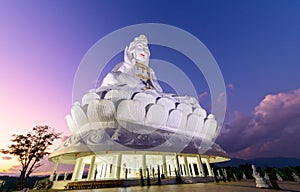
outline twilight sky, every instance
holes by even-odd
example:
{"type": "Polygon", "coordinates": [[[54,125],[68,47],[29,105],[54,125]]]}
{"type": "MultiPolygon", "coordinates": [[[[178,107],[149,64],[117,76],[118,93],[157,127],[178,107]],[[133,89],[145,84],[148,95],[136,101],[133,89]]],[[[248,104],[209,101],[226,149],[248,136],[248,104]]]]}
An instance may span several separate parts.
{"type": "MultiPolygon", "coordinates": [[[[183,29],[191,33],[204,43],[216,59],[222,72],[227,88],[227,99],[228,104],[225,122],[217,141],[232,157],[244,158],[284,156],[300,158],[300,93],[300,0],[267,0],[187,1],[113,1],[109,0],[95,1],[72,0],[57,1],[53,0],[37,1],[30,1],[0,0],[0,131],[0,148],[6,148],[9,144],[11,134],[27,133],[33,126],[48,124],[66,136],[70,134],[64,118],[70,111],[72,103],[72,94],[73,80],[78,66],[84,55],[93,44],[106,35],[120,28],[139,23],[162,23],[172,25],[183,29]]],[[[184,58],[178,59],[172,52],[151,46],[152,56],[172,62],[180,62],[187,74],[193,75],[193,69],[188,65],[184,66],[184,58]]],[[[203,77],[191,77],[194,81],[202,105],[209,111],[210,96],[208,88],[203,77]]],[[[18,161],[0,153],[0,173],[13,171],[18,161]]]]}

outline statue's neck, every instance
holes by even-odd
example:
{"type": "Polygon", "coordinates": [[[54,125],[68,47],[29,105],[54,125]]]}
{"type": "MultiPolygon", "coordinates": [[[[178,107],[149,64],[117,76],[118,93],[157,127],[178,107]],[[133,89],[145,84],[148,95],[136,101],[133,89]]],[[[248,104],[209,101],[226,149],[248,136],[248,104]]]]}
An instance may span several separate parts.
{"type": "Polygon", "coordinates": [[[147,67],[148,67],[149,61],[135,61],[134,65],[139,64],[139,65],[143,65],[147,67]]]}

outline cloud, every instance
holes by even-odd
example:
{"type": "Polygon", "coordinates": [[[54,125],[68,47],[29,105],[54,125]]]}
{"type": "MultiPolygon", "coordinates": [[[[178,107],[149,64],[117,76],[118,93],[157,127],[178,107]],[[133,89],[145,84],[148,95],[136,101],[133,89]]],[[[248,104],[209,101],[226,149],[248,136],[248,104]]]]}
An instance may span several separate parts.
{"type": "Polygon", "coordinates": [[[300,146],[300,88],[291,92],[286,93],[272,94],[267,95],[254,109],[252,116],[247,116],[241,113],[236,112],[234,120],[229,124],[224,125],[222,132],[217,139],[217,142],[234,157],[244,158],[263,157],[285,156],[286,157],[300,157],[300,151],[297,146],[300,146]]]}
{"type": "Polygon", "coordinates": [[[19,174],[21,169],[21,165],[15,165],[5,170],[2,170],[4,171],[0,173],[2,174],[15,176],[19,174]]]}
{"type": "Polygon", "coordinates": [[[2,160],[11,160],[13,158],[11,157],[2,157],[2,160]]]}
{"type": "Polygon", "coordinates": [[[228,85],[227,83],[227,88],[232,91],[234,90],[234,84],[230,83],[228,85]]]}
{"type": "Polygon", "coordinates": [[[63,142],[67,140],[70,136],[68,135],[62,135],[61,138],[62,143],[63,142]]]}
{"type": "MultiPolygon", "coordinates": [[[[48,158],[43,158],[39,163],[43,165],[36,169],[32,175],[50,175],[54,166],[54,163],[49,161],[48,158]]],[[[74,165],[59,164],[59,165],[56,171],[57,174],[62,174],[66,172],[70,172],[69,173],[73,171],[74,165]]]]}
{"type": "MultiPolygon", "coordinates": [[[[38,175],[50,175],[54,166],[54,163],[49,161],[48,158],[49,157],[46,157],[44,158],[38,162],[41,166],[34,170],[31,176],[38,175]]],[[[5,175],[18,176],[20,173],[21,167],[22,169],[21,165],[15,165],[1,172],[0,171],[0,175],[5,175]]],[[[56,172],[58,173],[56,174],[63,174],[66,172],[70,173],[71,172],[73,171],[74,167],[74,165],[59,164],[59,165],[56,172]]]]}
{"type": "Polygon", "coordinates": [[[219,94],[217,98],[217,102],[219,103],[224,102],[224,101],[226,98],[226,96],[224,92],[223,92],[219,93],[219,94]]]}
{"type": "Polygon", "coordinates": [[[205,99],[205,98],[208,94],[208,92],[206,91],[198,95],[199,102],[202,103],[205,99]]]}

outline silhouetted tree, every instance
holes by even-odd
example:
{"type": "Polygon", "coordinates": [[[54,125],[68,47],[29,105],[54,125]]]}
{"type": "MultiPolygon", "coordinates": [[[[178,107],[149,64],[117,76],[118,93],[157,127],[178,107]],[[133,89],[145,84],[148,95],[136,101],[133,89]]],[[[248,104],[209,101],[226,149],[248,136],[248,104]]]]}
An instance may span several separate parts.
{"type": "Polygon", "coordinates": [[[247,179],[253,179],[252,172],[253,174],[252,165],[248,163],[247,163],[243,165],[240,165],[239,167],[243,172],[244,173],[245,173],[247,179]]]}
{"type": "Polygon", "coordinates": [[[292,168],[298,173],[296,173],[299,177],[300,175],[300,166],[296,166],[292,168]]]}
{"type": "Polygon", "coordinates": [[[235,168],[234,172],[238,180],[239,181],[243,179],[243,171],[241,169],[237,168],[235,168]]]}
{"type": "Polygon", "coordinates": [[[287,180],[291,181],[295,181],[293,177],[292,178],[292,173],[297,173],[293,168],[289,167],[285,167],[284,169],[283,167],[283,172],[285,175],[287,179],[287,180]]]}
{"type": "Polygon", "coordinates": [[[277,174],[284,180],[288,179],[287,178],[285,174],[281,171],[281,169],[274,167],[268,167],[267,166],[266,171],[269,175],[270,179],[274,179],[277,180],[277,175],[275,174],[277,174]]]}
{"type": "Polygon", "coordinates": [[[59,138],[60,133],[56,133],[53,129],[46,125],[44,126],[37,126],[32,129],[32,131],[25,135],[21,135],[13,134],[11,141],[14,143],[8,146],[8,150],[2,149],[1,148],[0,152],[6,154],[10,154],[18,157],[19,162],[21,163],[21,167],[19,179],[16,188],[17,190],[22,189],[27,180],[32,172],[37,168],[41,166],[39,162],[44,156],[50,153],[46,151],[48,147],[52,145],[55,139],[59,138]]]}
{"type": "Polygon", "coordinates": [[[257,167],[257,171],[261,177],[264,177],[266,172],[265,171],[265,170],[260,167],[257,167]]]}

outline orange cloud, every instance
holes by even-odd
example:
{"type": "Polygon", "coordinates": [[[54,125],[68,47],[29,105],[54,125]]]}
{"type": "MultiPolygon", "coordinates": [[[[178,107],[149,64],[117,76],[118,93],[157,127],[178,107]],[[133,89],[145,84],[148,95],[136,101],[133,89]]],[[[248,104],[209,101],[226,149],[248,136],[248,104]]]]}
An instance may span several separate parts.
{"type": "Polygon", "coordinates": [[[11,157],[2,157],[2,160],[11,160],[13,158],[11,157]]]}

